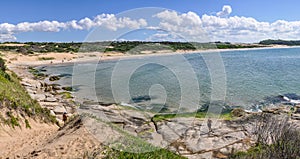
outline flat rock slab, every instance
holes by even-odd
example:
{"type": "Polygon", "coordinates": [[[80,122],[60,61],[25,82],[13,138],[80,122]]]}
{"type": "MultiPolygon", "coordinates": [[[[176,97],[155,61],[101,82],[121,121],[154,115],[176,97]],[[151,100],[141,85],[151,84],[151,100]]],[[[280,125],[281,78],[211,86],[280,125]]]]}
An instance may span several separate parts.
{"type": "Polygon", "coordinates": [[[30,96],[34,99],[38,100],[39,101],[44,101],[46,98],[47,97],[43,94],[30,94],[30,96]]]}
{"type": "Polygon", "coordinates": [[[57,114],[63,114],[65,111],[66,113],[66,111],[65,107],[61,106],[58,106],[54,107],[53,111],[57,114]]]}
{"type": "Polygon", "coordinates": [[[59,100],[56,98],[49,97],[51,98],[47,97],[49,98],[44,99],[44,102],[57,102],[59,100]]]}

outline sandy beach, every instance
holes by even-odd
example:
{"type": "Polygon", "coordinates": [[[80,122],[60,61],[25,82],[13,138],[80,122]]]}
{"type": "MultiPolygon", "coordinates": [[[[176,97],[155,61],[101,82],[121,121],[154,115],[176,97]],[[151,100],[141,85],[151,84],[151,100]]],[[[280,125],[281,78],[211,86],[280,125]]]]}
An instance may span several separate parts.
{"type": "Polygon", "coordinates": [[[153,53],[149,51],[143,54],[133,55],[124,53],[114,52],[105,53],[99,52],[77,53],[37,53],[25,55],[18,53],[2,53],[2,56],[6,59],[8,67],[21,66],[34,66],[45,65],[60,64],[77,63],[81,63],[91,61],[110,60],[114,60],[130,58],[139,58],[153,56],[159,56],[178,55],[182,54],[205,53],[220,53],[230,51],[242,51],[251,50],[272,49],[295,48],[300,47],[298,46],[273,45],[269,47],[250,48],[232,49],[219,49],[197,50],[178,50],[174,52],[169,50],[162,50],[159,52],[153,53]]]}

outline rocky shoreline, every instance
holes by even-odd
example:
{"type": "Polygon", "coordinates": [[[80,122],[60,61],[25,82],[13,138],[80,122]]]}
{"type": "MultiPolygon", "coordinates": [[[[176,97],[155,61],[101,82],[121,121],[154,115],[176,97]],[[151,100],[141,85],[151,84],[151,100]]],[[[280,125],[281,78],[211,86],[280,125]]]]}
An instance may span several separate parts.
{"type": "Polygon", "coordinates": [[[62,87],[56,84],[51,84],[47,83],[44,79],[37,79],[33,74],[29,72],[29,66],[13,65],[15,66],[9,65],[9,69],[16,73],[21,79],[21,83],[25,88],[29,94],[31,98],[37,100],[43,108],[46,108],[50,110],[51,115],[56,116],[57,121],[59,126],[63,125],[62,117],[63,113],[67,112],[67,116],[71,117],[72,116],[77,114],[76,110],[77,110],[78,106],[74,101],[73,103],[72,97],[70,92],[62,89],[62,87]],[[66,94],[68,94],[67,98],[66,94]]]}
{"type": "MultiPolygon", "coordinates": [[[[28,70],[28,66],[14,66],[10,65],[9,69],[15,72],[22,80],[22,84],[26,89],[32,98],[37,100],[41,106],[50,110],[52,115],[55,115],[59,125],[63,127],[62,114],[67,111],[69,117],[79,114],[91,114],[102,122],[96,122],[91,118],[85,120],[81,120],[82,124],[87,131],[99,142],[107,146],[111,146],[117,141],[125,145],[127,143],[122,143],[126,137],[128,133],[133,136],[144,140],[158,147],[165,148],[185,157],[192,159],[205,158],[228,158],[229,155],[235,152],[247,150],[254,145],[256,140],[255,131],[259,119],[257,115],[262,113],[246,113],[232,120],[217,119],[213,119],[212,133],[209,132],[207,125],[207,119],[203,118],[187,117],[179,117],[161,120],[154,120],[155,114],[132,109],[114,104],[107,104],[103,105],[99,104],[91,105],[87,106],[74,103],[71,98],[65,98],[61,92],[66,92],[59,86],[47,83],[43,80],[36,79],[28,70]]],[[[291,113],[289,106],[284,106],[267,109],[262,112],[280,117],[287,116],[291,122],[299,125],[300,115],[298,109],[291,113]]],[[[44,152],[41,149],[40,153],[44,152]]]]}

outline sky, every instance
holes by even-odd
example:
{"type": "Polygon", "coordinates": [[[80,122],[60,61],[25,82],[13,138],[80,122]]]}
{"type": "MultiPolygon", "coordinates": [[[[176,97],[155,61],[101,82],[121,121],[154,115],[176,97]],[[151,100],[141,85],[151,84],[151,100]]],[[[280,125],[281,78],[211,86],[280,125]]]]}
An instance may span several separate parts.
{"type": "Polygon", "coordinates": [[[284,1],[276,0],[253,0],[249,1],[233,0],[137,0],[111,0],[107,1],[103,0],[74,0],[70,1],[54,0],[49,1],[41,0],[2,0],[0,8],[0,42],[11,41],[17,41],[21,42],[36,41],[40,42],[47,41],[62,42],[83,41],[120,40],[173,41],[215,41],[251,43],[266,39],[300,40],[300,16],[299,12],[300,1],[296,0],[288,0],[284,1]]]}

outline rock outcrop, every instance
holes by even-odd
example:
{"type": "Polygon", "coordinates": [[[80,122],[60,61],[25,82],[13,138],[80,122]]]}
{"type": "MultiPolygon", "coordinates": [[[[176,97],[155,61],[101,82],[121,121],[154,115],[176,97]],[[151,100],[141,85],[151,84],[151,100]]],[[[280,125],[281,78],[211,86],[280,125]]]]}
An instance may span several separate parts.
{"type": "MultiPolygon", "coordinates": [[[[185,118],[176,118],[158,121],[150,120],[153,118],[153,114],[141,111],[128,109],[114,105],[107,106],[95,105],[94,106],[84,107],[84,109],[80,109],[80,114],[90,113],[100,120],[117,125],[121,129],[137,137],[139,137],[158,147],[166,148],[181,155],[191,158],[210,158],[218,156],[226,156],[225,157],[233,152],[241,151],[249,149],[254,143],[252,136],[253,135],[255,123],[246,123],[214,119],[213,119],[213,132],[209,132],[206,123],[208,122],[204,119],[199,119],[191,117],[185,118]]],[[[86,129],[90,129],[88,125],[86,129]]]]}

